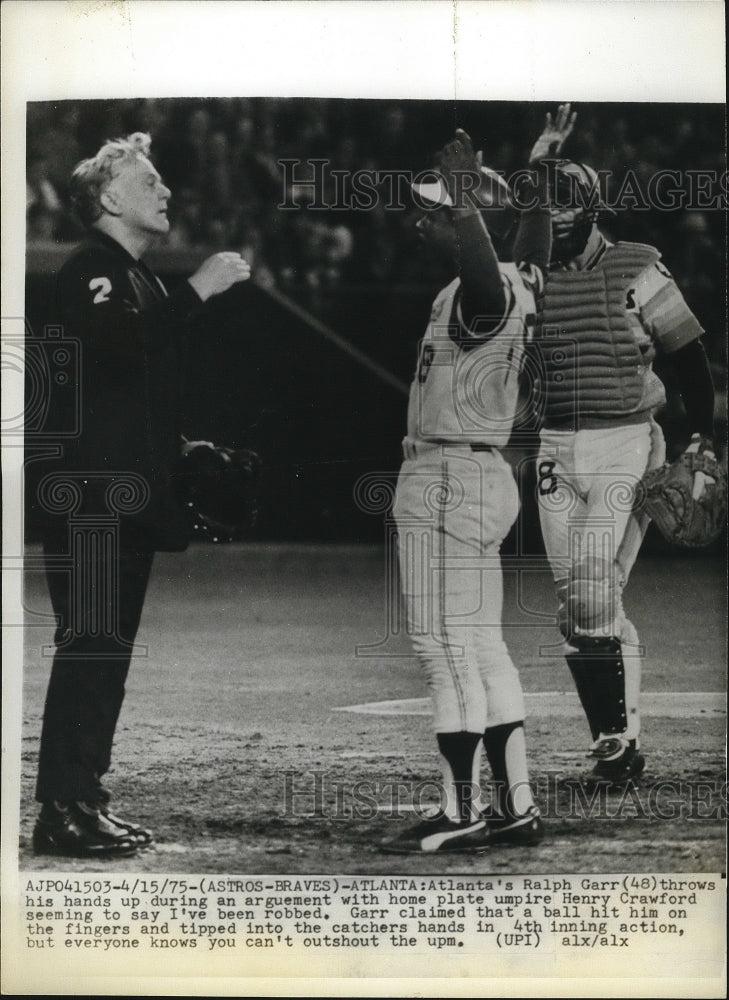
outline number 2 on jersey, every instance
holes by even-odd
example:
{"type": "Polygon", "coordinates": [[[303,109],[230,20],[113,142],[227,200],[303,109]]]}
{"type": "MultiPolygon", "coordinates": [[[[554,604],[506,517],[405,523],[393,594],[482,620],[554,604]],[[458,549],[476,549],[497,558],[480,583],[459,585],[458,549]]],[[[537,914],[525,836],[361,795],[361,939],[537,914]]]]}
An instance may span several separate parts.
{"type": "Polygon", "coordinates": [[[98,304],[107,301],[112,287],[110,280],[106,277],[95,277],[89,283],[89,291],[97,291],[92,304],[98,304]]]}

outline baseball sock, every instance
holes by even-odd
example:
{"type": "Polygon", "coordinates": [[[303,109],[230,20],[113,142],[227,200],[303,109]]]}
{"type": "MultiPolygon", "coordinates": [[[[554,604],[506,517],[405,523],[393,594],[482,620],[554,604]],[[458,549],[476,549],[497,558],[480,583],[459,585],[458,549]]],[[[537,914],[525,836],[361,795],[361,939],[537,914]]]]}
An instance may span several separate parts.
{"type": "Polygon", "coordinates": [[[520,720],[487,728],[484,734],[484,744],[497,796],[496,804],[499,811],[506,819],[515,819],[525,814],[534,803],[529,782],[523,721],[520,720]]]}
{"type": "Polygon", "coordinates": [[[480,812],[478,807],[481,734],[465,731],[437,733],[437,739],[442,761],[444,782],[447,798],[446,813],[456,822],[472,822],[480,818],[480,812]],[[455,809],[450,801],[451,791],[455,792],[455,809]]]}

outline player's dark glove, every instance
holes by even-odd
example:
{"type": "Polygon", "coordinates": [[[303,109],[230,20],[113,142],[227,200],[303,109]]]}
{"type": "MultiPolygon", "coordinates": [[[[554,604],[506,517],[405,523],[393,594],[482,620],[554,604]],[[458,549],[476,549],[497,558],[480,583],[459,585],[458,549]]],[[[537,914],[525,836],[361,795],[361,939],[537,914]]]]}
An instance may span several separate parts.
{"type": "Polygon", "coordinates": [[[254,526],[258,514],[257,491],[261,460],[252,450],[213,446],[206,443],[187,448],[179,461],[175,476],[179,497],[191,511],[194,535],[216,542],[228,542],[239,539],[254,526]]]}
{"type": "Polygon", "coordinates": [[[482,152],[474,152],[470,136],[463,129],[458,129],[452,139],[436,154],[435,161],[436,168],[442,177],[454,206],[459,208],[478,207],[477,195],[481,181],[482,152]]]}
{"type": "Polygon", "coordinates": [[[675,545],[688,548],[701,548],[709,545],[721,535],[726,519],[726,474],[707,445],[702,441],[697,449],[690,448],[675,461],[645,474],[636,495],[636,502],[638,509],[649,514],[664,538],[675,545]],[[697,497],[696,482],[701,484],[701,492],[697,497]]]}

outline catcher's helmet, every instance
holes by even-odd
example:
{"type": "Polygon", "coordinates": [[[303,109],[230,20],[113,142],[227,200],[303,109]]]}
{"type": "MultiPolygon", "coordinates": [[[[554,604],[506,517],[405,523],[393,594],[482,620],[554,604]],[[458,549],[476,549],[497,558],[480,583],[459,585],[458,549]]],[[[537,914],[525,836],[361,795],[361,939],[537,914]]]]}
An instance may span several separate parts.
{"type": "Polygon", "coordinates": [[[588,165],[568,160],[561,160],[556,162],[552,191],[551,211],[552,221],[552,262],[565,262],[579,255],[585,247],[593,226],[601,213],[615,214],[602,199],[598,174],[588,165]]]}
{"type": "MultiPolygon", "coordinates": [[[[486,226],[492,234],[502,239],[508,236],[517,219],[517,212],[508,183],[501,175],[487,167],[481,167],[481,180],[477,189],[465,192],[465,197],[474,199],[480,210],[486,226]]],[[[433,171],[428,175],[434,177],[433,181],[412,184],[412,190],[418,204],[425,206],[442,206],[453,207],[453,202],[444,180],[438,176],[437,171],[433,171]]]]}

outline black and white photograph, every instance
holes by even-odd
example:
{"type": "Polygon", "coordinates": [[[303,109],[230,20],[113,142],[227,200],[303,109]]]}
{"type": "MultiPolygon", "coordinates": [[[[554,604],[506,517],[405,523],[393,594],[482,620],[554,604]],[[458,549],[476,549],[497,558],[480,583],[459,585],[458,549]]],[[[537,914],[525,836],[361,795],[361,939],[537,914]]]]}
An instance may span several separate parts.
{"type": "Polygon", "coordinates": [[[207,3],[136,4],[7,3],[4,13],[6,64],[43,9],[59,40],[91,57],[83,75],[42,75],[5,99],[3,267],[3,915],[8,992],[119,995],[529,995],[722,996],[725,961],[726,762],[727,169],[718,3],[541,5],[487,4],[207,3]],[[589,16],[627,25],[634,10],[660,81],[611,89],[611,74],[631,74],[640,47],[593,58],[589,16]],[[345,52],[363,25],[364,70],[347,75],[334,33],[348,28],[345,52]],[[660,40],[668,37],[700,76],[677,86],[660,40]],[[292,57],[277,80],[262,43],[276,37],[292,57]],[[96,26],[119,63],[106,71],[92,38],[96,26]],[[376,82],[378,39],[392,29],[379,58],[404,53],[376,82]],[[236,71],[232,26],[256,65],[236,71]],[[507,31],[511,56],[497,55],[499,29],[507,31]],[[184,27],[202,32],[173,54],[184,27]],[[562,25],[539,34],[550,10],[562,25]],[[217,23],[223,60],[210,45],[217,23]]]}

